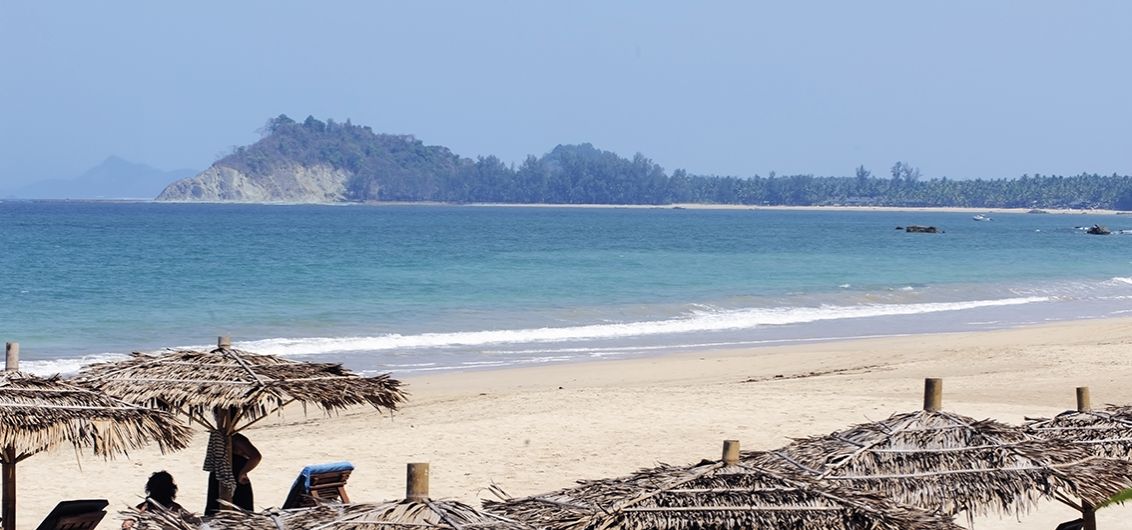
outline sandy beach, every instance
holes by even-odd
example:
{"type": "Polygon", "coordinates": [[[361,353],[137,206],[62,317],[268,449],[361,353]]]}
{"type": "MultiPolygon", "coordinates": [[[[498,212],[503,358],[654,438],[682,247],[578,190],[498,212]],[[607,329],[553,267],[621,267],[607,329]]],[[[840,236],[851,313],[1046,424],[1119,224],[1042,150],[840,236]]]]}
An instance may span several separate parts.
{"type": "MultiPolygon", "coordinates": [[[[294,408],[245,432],[265,456],[262,464],[252,474],[257,507],[280,506],[295,475],[306,464],[348,459],[357,467],[347,489],[354,502],[402,498],[406,462],[431,462],[431,496],[477,502],[493,483],[516,497],[568,486],[576,479],[615,476],[659,462],[683,464],[718,456],[722,439],[739,439],[745,449],[771,449],[787,443],[790,437],[825,433],[853,424],[921,407],[923,377],[944,377],[944,408],[966,415],[1018,423],[1026,416],[1051,416],[1074,405],[1074,386],[1091,386],[1094,403],[1132,403],[1132,357],[1132,318],[1073,322],[988,332],[926,335],[674,355],[659,357],[405,377],[412,395],[406,407],[391,416],[357,408],[332,418],[294,408]]],[[[147,474],[164,468],[180,483],[179,501],[189,509],[202,510],[207,476],[200,470],[207,436],[197,435],[190,450],[161,456],[154,447],[108,463],[83,454],[78,461],[70,448],[34,456],[19,466],[19,527],[32,529],[59,499],[108,498],[114,510],[139,502],[147,474]]],[[[1051,528],[1075,515],[1062,505],[1044,503],[1023,519],[993,517],[976,520],[978,529],[1051,528]]],[[[1098,513],[1101,528],[1123,528],[1132,508],[1118,506],[1098,513]]],[[[116,515],[111,515],[99,528],[117,528],[116,515]]]]}

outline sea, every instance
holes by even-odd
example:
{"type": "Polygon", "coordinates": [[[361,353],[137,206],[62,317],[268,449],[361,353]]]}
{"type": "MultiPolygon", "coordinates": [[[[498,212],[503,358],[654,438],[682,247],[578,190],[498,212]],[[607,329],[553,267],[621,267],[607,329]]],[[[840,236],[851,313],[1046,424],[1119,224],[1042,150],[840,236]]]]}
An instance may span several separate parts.
{"type": "Polygon", "coordinates": [[[21,343],[21,369],[35,373],[72,373],[87,363],[123,358],[131,352],[215,345],[217,335],[231,336],[237,348],[307,361],[336,362],[363,373],[414,374],[560,363],[872,337],[1008,328],[1048,322],[1132,315],[1132,216],[984,213],[993,220],[979,222],[969,213],[921,211],[819,211],[748,209],[515,207],[420,205],[276,205],[53,201],[4,201],[0,203],[0,340],[21,343]],[[909,233],[897,228],[911,224],[937,226],[939,234],[909,233]],[[1096,223],[1110,227],[1112,236],[1087,235],[1083,229],[1096,223]]]}

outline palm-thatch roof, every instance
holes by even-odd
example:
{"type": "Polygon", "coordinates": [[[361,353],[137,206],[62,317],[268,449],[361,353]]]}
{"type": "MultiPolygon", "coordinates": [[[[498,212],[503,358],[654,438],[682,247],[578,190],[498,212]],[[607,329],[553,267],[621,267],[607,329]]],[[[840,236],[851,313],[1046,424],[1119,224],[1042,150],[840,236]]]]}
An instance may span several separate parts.
{"type": "Polygon", "coordinates": [[[1087,387],[1079,387],[1077,391],[1078,409],[1063,412],[1052,418],[1027,418],[1028,422],[1023,426],[1026,431],[1038,437],[1049,439],[1065,440],[1090,447],[1097,455],[1120,458],[1132,458],[1132,407],[1111,405],[1099,410],[1092,409],[1089,403],[1089,392],[1087,387]]]}
{"type": "Polygon", "coordinates": [[[772,463],[807,472],[818,479],[858,489],[882,492],[901,502],[953,514],[964,511],[971,517],[989,512],[1022,514],[1040,497],[1054,498],[1081,510],[1070,498],[1080,498],[1095,504],[1132,485],[1132,463],[1096,457],[1088,448],[1062,441],[1037,439],[1016,428],[991,420],[979,420],[939,410],[922,410],[890,416],[887,420],[857,425],[828,435],[801,439],[781,449],[750,457],[762,463],[772,463]]]}
{"type": "Polygon", "coordinates": [[[1075,411],[1066,411],[1052,418],[1032,418],[1024,427],[1026,431],[1036,436],[1048,439],[1064,440],[1091,447],[1098,455],[1120,458],[1132,458],[1132,407],[1111,405],[1101,410],[1075,411]]]}
{"type": "Polygon", "coordinates": [[[231,462],[233,435],[292,403],[318,406],[328,413],[355,405],[368,404],[378,409],[394,409],[406,398],[401,383],[385,374],[364,378],[335,363],[307,363],[233,349],[227,337],[220,337],[217,348],[208,351],[172,350],[155,355],[136,353],[127,360],[92,365],[84,368],[77,379],[82,384],[125,400],[183,414],[205,426],[211,432],[204,469],[214,472],[220,485],[219,500],[230,500],[237,483],[226,462],[231,462]]]}
{"type": "Polygon", "coordinates": [[[88,448],[105,459],[156,441],[163,452],[186,448],[192,432],[168,414],[124,402],[101,393],[68,384],[58,376],[40,377],[16,371],[0,371],[0,447],[4,448],[5,461],[10,450],[15,463],[34,454],[60,445],[71,444],[78,450],[88,448]]]}
{"type": "Polygon", "coordinates": [[[339,364],[298,362],[270,355],[247,352],[224,345],[208,351],[172,350],[157,354],[134,353],[129,359],[87,366],[80,373],[77,381],[127,401],[186,414],[209,426],[207,411],[226,409],[250,423],[294,402],[317,406],[329,412],[355,405],[368,404],[380,409],[394,409],[407,397],[400,382],[386,374],[370,377],[362,377],[347,370],[339,364]]]}
{"type": "Polygon", "coordinates": [[[763,467],[750,460],[706,461],[687,467],[662,466],[642,470],[626,477],[578,482],[578,486],[546,494],[497,502],[485,501],[485,509],[510,516],[547,530],[744,530],[754,528],[809,530],[904,530],[959,529],[946,516],[899,505],[875,493],[848,490],[824,484],[780,470],[763,467]]]}
{"type": "MultiPolygon", "coordinates": [[[[405,500],[381,503],[337,504],[325,504],[313,507],[289,510],[269,510],[259,513],[254,513],[235,510],[222,511],[207,520],[209,530],[534,530],[532,527],[503,516],[488,513],[457,501],[424,499],[420,501],[405,500]]],[[[136,530],[197,530],[200,526],[166,513],[128,511],[121,514],[126,518],[137,521],[136,530]]]]}
{"type": "MultiPolygon", "coordinates": [[[[4,469],[2,513],[4,530],[13,530],[16,526],[16,464],[37,453],[70,443],[77,451],[89,448],[97,455],[108,458],[156,441],[163,452],[185,448],[191,438],[192,432],[167,413],[130,404],[100,393],[68,384],[56,376],[45,378],[19,372],[13,369],[0,372],[0,460],[4,469]]],[[[16,359],[9,344],[9,364],[16,359]]]]}

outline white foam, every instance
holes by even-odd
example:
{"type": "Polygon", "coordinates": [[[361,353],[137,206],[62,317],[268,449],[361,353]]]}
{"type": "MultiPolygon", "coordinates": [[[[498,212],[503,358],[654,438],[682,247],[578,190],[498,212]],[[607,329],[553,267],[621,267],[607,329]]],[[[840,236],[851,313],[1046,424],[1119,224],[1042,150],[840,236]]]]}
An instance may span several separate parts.
{"type": "Polygon", "coordinates": [[[428,367],[432,367],[437,365],[437,363],[431,362],[426,363],[418,363],[396,364],[391,364],[385,365],[391,369],[418,368],[428,367]]]}
{"type": "Polygon", "coordinates": [[[1132,285],[1132,277],[1114,277],[1109,280],[1114,283],[1120,283],[1125,284],[1132,285]]]}
{"type": "Polygon", "coordinates": [[[77,372],[81,367],[98,362],[118,361],[128,358],[128,355],[112,353],[89,354],[78,358],[65,358],[45,360],[21,360],[19,364],[20,371],[43,376],[58,374],[69,375],[77,372]]]}
{"type": "Polygon", "coordinates": [[[1005,299],[909,304],[877,304],[873,305],[763,308],[723,311],[701,309],[687,316],[665,320],[522,329],[510,329],[405,335],[393,334],[378,336],[291,338],[280,338],[242,342],[236,346],[252,351],[289,356],[369,351],[392,351],[422,348],[473,347],[488,345],[540,343],[650,336],[670,334],[740,330],[766,326],[787,325],[829,320],[908,315],[963,310],[987,307],[1019,305],[1049,301],[1050,297],[1033,296],[1005,299]]]}

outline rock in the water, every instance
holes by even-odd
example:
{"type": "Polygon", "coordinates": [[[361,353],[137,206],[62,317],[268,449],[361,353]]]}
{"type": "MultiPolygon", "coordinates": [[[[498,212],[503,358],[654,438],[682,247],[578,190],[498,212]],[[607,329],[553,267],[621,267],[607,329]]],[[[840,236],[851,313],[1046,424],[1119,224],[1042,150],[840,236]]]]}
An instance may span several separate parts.
{"type": "Polygon", "coordinates": [[[1087,234],[1096,235],[1107,235],[1111,234],[1111,231],[1105,227],[1098,224],[1094,224],[1093,226],[1088,228],[1086,231],[1087,234]]]}
{"type": "Polygon", "coordinates": [[[909,233],[937,233],[938,231],[937,227],[933,226],[910,225],[905,227],[905,231],[909,233]]]}

